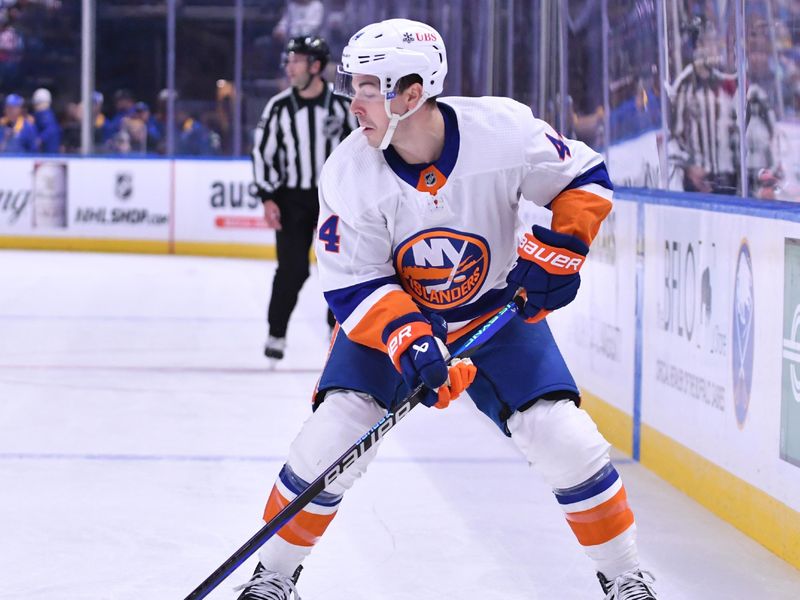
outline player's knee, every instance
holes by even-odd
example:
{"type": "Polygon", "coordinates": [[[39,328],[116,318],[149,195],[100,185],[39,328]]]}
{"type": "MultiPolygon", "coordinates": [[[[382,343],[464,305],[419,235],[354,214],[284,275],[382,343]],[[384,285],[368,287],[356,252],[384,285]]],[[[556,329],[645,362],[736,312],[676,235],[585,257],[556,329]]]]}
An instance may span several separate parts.
{"type": "MultiPolygon", "coordinates": [[[[327,395],[325,400],[306,422],[290,447],[287,463],[300,478],[309,483],[318,477],[377,421],[384,412],[368,395],[346,390],[335,390],[327,395]]],[[[377,452],[378,444],[362,455],[348,468],[325,490],[333,494],[344,494],[365,471],[377,452]]]]}
{"type": "Polygon", "coordinates": [[[516,413],[507,421],[513,440],[533,467],[552,488],[568,488],[584,481],[604,467],[609,461],[610,446],[587,413],[579,408],[570,400],[549,401],[541,399],[525,411],[516,413]]]}

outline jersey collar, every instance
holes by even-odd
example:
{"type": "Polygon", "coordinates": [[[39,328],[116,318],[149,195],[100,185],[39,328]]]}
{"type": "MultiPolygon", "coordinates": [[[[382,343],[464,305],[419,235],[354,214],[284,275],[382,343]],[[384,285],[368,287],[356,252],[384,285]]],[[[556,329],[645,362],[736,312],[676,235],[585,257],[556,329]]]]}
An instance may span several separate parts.
{"type": "Polygon", "coordinates": [[[456,114],[453,108],[437,100],[437,105],[442,113],[445,129],[445,140],[443,149],[440,157],[432,163],[407,164],[399,155],[391,145],[382,152],[388,164],[395,174],[417,190],[435,195],[445,184],[455,166],[458,156],[460,141],[460,136],[456,114]]]}

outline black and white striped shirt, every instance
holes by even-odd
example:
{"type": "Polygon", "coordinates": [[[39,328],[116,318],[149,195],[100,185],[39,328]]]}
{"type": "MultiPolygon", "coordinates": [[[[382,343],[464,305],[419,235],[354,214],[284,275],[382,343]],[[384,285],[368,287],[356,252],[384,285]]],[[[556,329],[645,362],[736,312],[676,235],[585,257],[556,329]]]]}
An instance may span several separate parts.
{"type": "Polygon", "coordinates": [[[279,93],[270,99],[263,112],[255,133],[253,153],[254,178],[262,199],[272,198],[278,188],[296,190],[309,190],[316,189],[323,164],[335,147],[357,127],[356,119],[349,113],[349,100],[333,94],[331,84],[325,83],[324,92],[315,98],[304,99],[291,87],[279,93]]]}
{"type": "Polygon", "coordinates": [[[679,144],[681,151],[677,158],[685,164],[701,166],[709,175],[732,174],[738,169],[738,129],[736,111],[736,77],[715,70],[706,78],[700,78],[695,72],[693,66],[689,65],[682,71],[673,87],[673,118],[671,135],[679,144]]]}

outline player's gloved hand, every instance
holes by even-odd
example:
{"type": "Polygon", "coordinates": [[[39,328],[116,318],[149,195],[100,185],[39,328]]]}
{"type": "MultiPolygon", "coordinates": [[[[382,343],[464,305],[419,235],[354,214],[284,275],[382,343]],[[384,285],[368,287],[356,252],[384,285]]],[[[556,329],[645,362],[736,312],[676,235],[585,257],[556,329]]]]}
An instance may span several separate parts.
{"type": "Polygon", "coordinates": [[[580,283],[579,271],[589,250],[588,245],[575,236],[559,233],[538,225],[534,225],[531,233],[526,233],[516,250],[520,258],[507,277],[508,282],[524,289],[526,293],[526,302],[520,314],[529,322],[538,322],[549,313],[570,303],[576,296],[580,283]]]}
{"type": "Polygon", "coordinates": [[[436,315],[432,315],[435,327],[420,313],[405,316],[389,324],[383,334],[389,356],[398,371],[411,389],[422,383],[429,389],[422,400],[423,405],[444,408],[471,384],[476,374],[476,367],[468,360],[455,360],[452,365],[448,365],[449,352],[441,338],[446,338],[446,325],[442,319],[436,315]]]}

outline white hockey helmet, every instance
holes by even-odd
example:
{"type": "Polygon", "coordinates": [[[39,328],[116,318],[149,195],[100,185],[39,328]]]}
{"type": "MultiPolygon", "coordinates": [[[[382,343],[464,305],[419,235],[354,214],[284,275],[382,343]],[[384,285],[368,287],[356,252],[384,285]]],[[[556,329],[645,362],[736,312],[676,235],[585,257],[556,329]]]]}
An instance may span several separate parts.
{"type": "Polygon", "coordinates": [[[406,75],[419,74],[423,81],[423,89],[429,98],[442,93],[445,76],[447,72],[447,63],[444,43],[439,33],[432,27],[423,23],[406,19],[391,19],[366,26],[350,38],[348,45],[343,49],[341,71],[351,74],[364,74],[377,76],[380,80],[381,92],[386,95],[394,91],[397,81],[406,75]]]}
{"type": "Polygon", "coordinates": [[[433,27],[423,23],[406,19],[391,19],[366,26],[350,38],[342,53],[342,62],[338,69],[335,92],[353,98],[352,75],[372,75],[379,79],[380,90],[384,97],[386,113],[392,120],[380,148],[385,149],[399,121],[408,117],[421,107],[426,99],[442,94],[447,65],[445,46],[441,36],[433,27]],[[392,114],[389,101],[395,96],[396,84],[403,76],[418,74],[422,78],[423,98],[415,108],[402,115],[392,114]]]}

